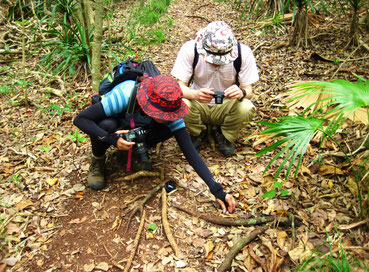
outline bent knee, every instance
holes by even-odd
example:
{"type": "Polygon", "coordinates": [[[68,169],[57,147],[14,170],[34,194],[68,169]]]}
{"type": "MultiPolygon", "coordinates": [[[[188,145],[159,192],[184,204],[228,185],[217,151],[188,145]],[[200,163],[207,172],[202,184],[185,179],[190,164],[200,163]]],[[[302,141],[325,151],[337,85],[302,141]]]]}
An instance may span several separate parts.
{"type": "Polygon", "coordinates": [[[239,102],[238,109],[240,116],[244,116],[245,117],[244,120],[246,121],[250,121],[254,116],[256,112],[256,108],[255,107],[251,101],[247,99],[244,99],[240,104],[239,102]]]}

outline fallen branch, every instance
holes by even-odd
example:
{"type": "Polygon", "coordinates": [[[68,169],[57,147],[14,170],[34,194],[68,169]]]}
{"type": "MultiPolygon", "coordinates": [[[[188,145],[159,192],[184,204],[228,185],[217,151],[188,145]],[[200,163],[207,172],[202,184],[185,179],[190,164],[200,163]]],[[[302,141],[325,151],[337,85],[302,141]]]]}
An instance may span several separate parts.
{"type": "Polygon", "coordinates": [[[272,216],[260,217],[248,219],[240,218],[228,218],[219,216],[212,214],[211,215],[200,213],[190,210],[188,210],[180,206],[175,205],[174,207],[191,215],[195,216],[199,218],[218,225],[231,226],[250,226],[257,225],[274,221],[276,217],[272,216]]]}
{"type": "Polygon", "coordinates": [[[138,247],[139,242],[141,234],[143,229],[146,216],[146,212],[144,209],[143,211],[139,227],[134,241],[134,246],[132,250],[131,254],[124,269],[124,272],[128,272],[131,266],[133,260],[135,256],[136,251],[138,247]]]}
{"type": "Polygon", "coordinates": [[[243,247],[255,239],[261,234],[267,230],[268,228],[269,227],[265,226],[252,231],[247,237],[242,238],[238,241],[236,243],[230,250],[222,264],[219,267],[217,271],[220,272],[229,271],[231,268],[231,264],[233,260],[235,257],[243,247]]]}
{"type": "Polygon", "coordinates": [[[120,182],[121,181],[129,181],[137,179],[144,177],[160,177],[160,173],[159,172],[155,172],[142,170],[127,176],[119,178],[114,181],[116,181],[120,182]]]}
{"type": "Polygon", "coordinates": [[[131,213],[129,216],[128,221],[126,225],[126,229],[125,229],[124,233],[126,233],[129,227],[132,217],[139,211],[142,213],[144,205],[152,196],[162,188],[164,187],[165,183],[166,182],[163,182],[152,189],[152,191],[148,194],[146,196],[143,200],[140,201],[135,203],[133,207],[131,209],[131,213]]]}
{"type": "Polygon", "coordinates": [[[165,188],[162,188],[162,221],[165,233],[169,242],[171,245],[174,251],[176,256],[179,257],[181,253],[172,234],[167,217],[167,199],[166,192],[165,188]]]}

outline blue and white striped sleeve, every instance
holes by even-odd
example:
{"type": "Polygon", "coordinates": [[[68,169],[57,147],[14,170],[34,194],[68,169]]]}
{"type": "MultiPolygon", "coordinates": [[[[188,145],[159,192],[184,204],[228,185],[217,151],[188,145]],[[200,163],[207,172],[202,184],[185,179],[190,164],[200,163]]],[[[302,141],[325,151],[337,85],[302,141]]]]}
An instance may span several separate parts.
{"type": "Polygon", "coordinates": [[[111,116],[122,112],[128,107],[129,99],[130,97],[136,81],[128,80],[119,84],[112,89],[109,93],[105,94],[101,102],[105,113],[107,116],[111,116]]]}
{"type": "Polygon", "coordinates": [[[185,127],[185,124],[183,119],[179,119],[181,120],[171,121],[167,122],[166,124],[170,130],[172,132],[173,132],[185,127]]]}

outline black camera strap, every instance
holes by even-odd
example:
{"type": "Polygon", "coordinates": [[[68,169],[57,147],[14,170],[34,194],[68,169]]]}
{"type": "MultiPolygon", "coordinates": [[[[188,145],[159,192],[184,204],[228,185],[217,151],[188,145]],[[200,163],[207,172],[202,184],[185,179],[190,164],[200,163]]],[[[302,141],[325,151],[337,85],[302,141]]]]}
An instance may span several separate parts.
{"type": "Polygon", "coordinates": [[[133,115],[134,113],[137,101],[136,97],[137,95],[137,91],[140,85],[136,79],[135,85],[132,91],[126,112],[133,115]]]}

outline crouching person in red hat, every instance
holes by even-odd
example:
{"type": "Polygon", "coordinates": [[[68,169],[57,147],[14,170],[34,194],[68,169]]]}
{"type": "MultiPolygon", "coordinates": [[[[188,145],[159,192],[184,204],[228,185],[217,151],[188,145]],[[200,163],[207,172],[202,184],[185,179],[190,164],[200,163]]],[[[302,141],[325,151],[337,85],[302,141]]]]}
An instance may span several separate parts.
{"type": "MultiPolygon", "coordinates": [[[[106,184],[104,175],[105,163],[105,153],[109,146],[113,145],[119,149],[131,152],[136,147],[134,154],[135,161],[132,166],[143,164],[145,169],[149,169],[151,165],[145,154],[145,148],[156,146],[156,144],[174,136],[189,163],[208,186],[211,192],[216,198],[224,211],[234,212],[236,202],[234,197],[224,192],[220,183],[216,182],[208,168],[197,152],[185,127],[183,118],[188,112],[188,106],[182,101],[183,95],[181,89],[176,81],[170,76],[159,75],[154,78],[145,78],[138,87],[135,81],[129,80],[123,82],[114,87],[110,93],[99,102],[83,110],[74,120],[74,124],[91,137],[92,156],[88,178],[88,186],[93,189],[98,190],[105,188],[106,184]],[[135,106],[131,113],[127,113],[127,109],[132,108],[131,104],[135,106]],[[138,147],[138,142],[142,142],[142,146],[138,147]]],[[[131,163],[129,155],[127,164],[131,163]]]]}

